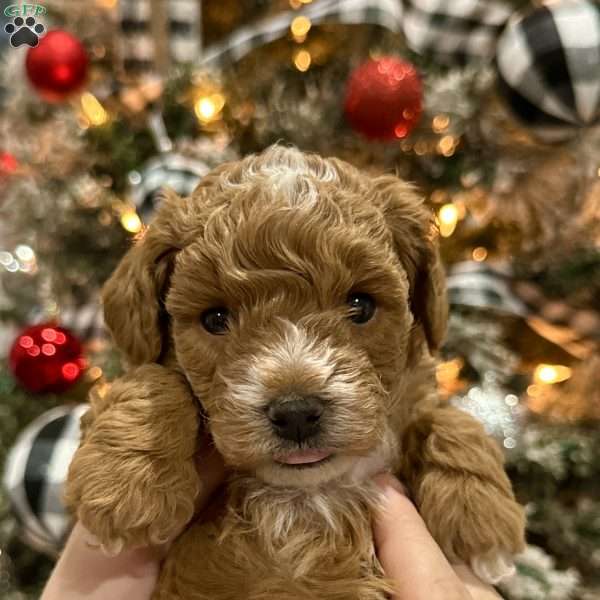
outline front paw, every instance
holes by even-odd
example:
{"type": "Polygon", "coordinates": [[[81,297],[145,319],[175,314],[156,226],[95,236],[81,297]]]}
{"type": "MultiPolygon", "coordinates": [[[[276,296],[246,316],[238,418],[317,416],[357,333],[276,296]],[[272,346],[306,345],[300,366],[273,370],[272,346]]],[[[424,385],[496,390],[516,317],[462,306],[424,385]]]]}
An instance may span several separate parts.
{"type": "Polygon", "coordinates": [[[100,408],[92,403],[93,417],[87,425],[86,434],[71,463],[66,490],[66,501],[82,523],[106,551],[114,554],[127,547],[164,543],[179,533],[192,517],[200,484],[194,461],[198,431],[198,417],[193,399],[180,375],[158,365],[147,365],[134,370],[113,383],[100,408]]]}
{"type": "Polygon", "coordinates": [[[490,583],[495,583],[513,572],[512,557],[524,549],[525,518],[523,509],[510,494],[492,481],[463,473],[441,472],[434,471],[427,474],[423,479],[420,490],[420,511],[430,531],[450,561],[470,564],[479,577],[490,583]]]}
{"type": "Polygon", "coordinates": [[[121,451],[88,443],[77,451],[71,466],[68,493],[70,504],[76,506],[77,518],[97,540],[98,544],[109,554],[117,554],[125,547],[156,545],[167,542],[180,532],[193,516],[195,499],[199,488],[198,477],[193,462],[173,464],[142,455],[129,456],[121,451]]]}

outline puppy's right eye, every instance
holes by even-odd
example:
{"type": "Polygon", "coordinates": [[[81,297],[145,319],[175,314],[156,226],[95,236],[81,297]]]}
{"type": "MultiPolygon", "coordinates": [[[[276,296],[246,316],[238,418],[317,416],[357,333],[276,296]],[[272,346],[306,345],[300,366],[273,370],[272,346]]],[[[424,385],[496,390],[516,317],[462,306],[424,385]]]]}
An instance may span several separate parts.
{"type": "Polygon", "coordinates": [[[228,329],[229,310],[224,307],[217,307],[206,310],[201,316],[201,322],[204,328],[210,333],[214,335],[223,335],[228,329]]]}

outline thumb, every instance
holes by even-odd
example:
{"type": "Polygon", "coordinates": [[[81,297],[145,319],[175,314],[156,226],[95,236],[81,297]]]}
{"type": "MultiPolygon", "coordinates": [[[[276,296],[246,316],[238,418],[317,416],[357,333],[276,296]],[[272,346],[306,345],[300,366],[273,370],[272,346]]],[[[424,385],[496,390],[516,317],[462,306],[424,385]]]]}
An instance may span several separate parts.
{"type": "Polygon", "coordinates": [[[375,516],[374,527],[374,538],[378,557],[387,576],[395,581],[397,592],[394,600],[468,600],[472,597],[459,579],[436,543],[431,536],[423,520],[412,503],[405,494],[401,483],[390,474],[381,474],[374,479],[382,494],[382,505],[375,516]]]}

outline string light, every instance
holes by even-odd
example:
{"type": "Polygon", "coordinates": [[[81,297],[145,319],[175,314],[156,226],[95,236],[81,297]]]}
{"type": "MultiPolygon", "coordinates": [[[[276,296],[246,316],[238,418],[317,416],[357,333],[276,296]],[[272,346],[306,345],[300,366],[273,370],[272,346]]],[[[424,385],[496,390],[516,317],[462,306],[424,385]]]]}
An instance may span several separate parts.
{"type": "Polygon", "coordinates": [[[290,29],[295,41],[299,43],[304,41],[312,25],[310,19],[304,16],[299,16],[294,18],[290,26],[290,29]]]}
{"type": "Polygon", "coordinates": [[[441,114],[443,115],[437,115],[433,118],[432,123],[432,128],[435,133],[442,133],[446,131],[450,123],[449,116],[441,114]]]}
{"type": "Polygon", "coordinates": [[[482,262],[485,261],[488,255],[488,252],[486,248],[481,246],[473,249],[472,254],[473,261],[474,260],[478,262],[482,262]]]}
{"type": "Polygon", "coordinates": [[[310,66],[312,58],[310,52],[304,49],[296,51],[293,58],[294,64],[299,71],[304,72],[308,70],[310,66]]]}
{"type": "Polygon", "coordinates": [[[446,157],[449,157],[453,155],[458,144],[457,139],[451,135],[447,135],[442,137],[437,145],[438,154],[439,153],[446,157]]]}
{"type": "Polygon", "coordinates": [[[108,114],[96,97],[92,94],[88,92],[84,92],[82,95],[80,100],[83,113],[89,124],[93,126],[100,126],[105,124],[108,120],[108,114]]]}
{"type": "Polygon", "coordinates": [[[453,233],[456,227],[458,220],[458,209],[453,203],[449,203],[442,206],[438,212],[438,218],[440,234],[444,237],[450,237],[453,233]]]}
{"type": "Polygon", "coordinates": [[[533,374],[534,381],[538,384],[546,384],[550,385],[564,381],[570,378],[572,371],[569,367],[562,365],[554,365],[541,363],[537,366],[533,374]]]}
{"type": "Polygon", "coordinates": [[[121,215],[120,220],[122,225],[125,230],[131,233],[139,233],[142,228],[142,224],[140,219],[136,212],[132,210],[127,210],[121,215]]]}
{"type": "Polygon", "coordinates": [[[197,99],[194,105],[195,114],[201,123],[206,124],[216,121],[221,118],[221,112],[224,107],[226,101],[224,96],[219,93],[214,93],[214,94],[203,96],[197,99]]]}
{"type": "Polygon", "coordinates": [[[86,378],[90,381],[94,381],[98,379],[103,375],[103,371],[100,367],[96,366],[93,366],[88,370],[86,374],[86,378]]]}

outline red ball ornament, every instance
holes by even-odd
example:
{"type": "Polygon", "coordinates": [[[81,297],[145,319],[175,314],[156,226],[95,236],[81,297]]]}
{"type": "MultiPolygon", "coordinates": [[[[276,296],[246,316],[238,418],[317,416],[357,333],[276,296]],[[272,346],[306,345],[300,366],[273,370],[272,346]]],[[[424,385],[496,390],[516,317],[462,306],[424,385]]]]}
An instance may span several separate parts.
{"type": "Polygon", "coordinates": [[[405,138],[417,124],[422,113],[423,92],[420,77],[414,65],[394,57],[383,57],[375,60],[369,60],[362,64],[352,72],[348,81],[345,100],[345,116],[354,130],[373,140],[389,140],[405,138]]]}
{"type": "Polygon", "coordinates": [[[4,152],[0,151],[0,181],[4,178],[15,174],[19,166],[17,159],[9,152],[4,152]]]}
{"type": "Polygon", "coordinates": [[[28,50],[26,61],[26,69],[29,80],[40,95],[49,102],[60,102],[79,89],[86,80],[88,65],[88,56],[82,43],[74,36],[66,31],[58,30],[51,30],[39,42],[37,46],[28,50]]]}
{"type": "Polygon", "coordinates": [[[82,347],[80,342],[71,332],[52,323],[45,323],[39,325],[31,326],[23,330],[12,345],[9,356],[9,366],[14,376],[23,387],[32,393],[58,393],[66,391],[77,382],[86,366],[86,362],[82,355],[82,347]]]}

